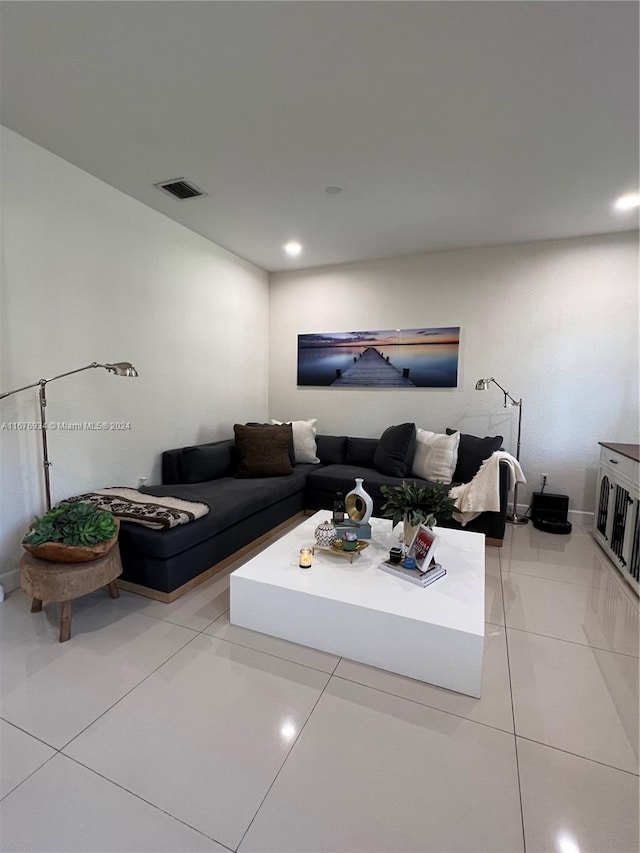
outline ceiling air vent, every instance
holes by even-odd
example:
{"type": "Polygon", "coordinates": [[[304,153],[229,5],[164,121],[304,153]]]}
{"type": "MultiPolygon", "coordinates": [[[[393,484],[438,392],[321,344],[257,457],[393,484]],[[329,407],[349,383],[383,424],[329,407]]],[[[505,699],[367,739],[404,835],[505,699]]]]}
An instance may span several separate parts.
{"type": "Polygon", "coordinates": [[[183,200],[199,197],[206,195],[205,193],[192,183],[187,181],[183,178],[178,178],[157,183],[153,185],[178,199],[183,200]]]}

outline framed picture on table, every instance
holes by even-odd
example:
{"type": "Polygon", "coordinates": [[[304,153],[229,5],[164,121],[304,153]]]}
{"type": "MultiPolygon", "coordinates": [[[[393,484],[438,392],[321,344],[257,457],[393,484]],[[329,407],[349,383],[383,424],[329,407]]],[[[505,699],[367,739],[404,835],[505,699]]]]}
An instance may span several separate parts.
{"type": "Polygon", "coordinates": [[[407,556],[415,559],[417,569],[421,572],[427,572],[435,561],[435,552],[440,540],[438,536],[429,528],[421,524],[418,528],[413,538],[409,547],[407,556]]]}

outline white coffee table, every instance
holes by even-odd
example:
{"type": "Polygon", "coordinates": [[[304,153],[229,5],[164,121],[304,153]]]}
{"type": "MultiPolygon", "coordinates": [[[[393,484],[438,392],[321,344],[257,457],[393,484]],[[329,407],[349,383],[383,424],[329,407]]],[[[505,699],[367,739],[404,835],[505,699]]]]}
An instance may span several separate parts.
{"type": "Polygon", "coordinates": [[[447,575],[424,588],[384,572],[378,565],[387,557],[390,546],[399,544],[388,519],[372,519],[372,538],[368,547],[350,562],[343,556],[316,551],[310,571],[298,566],[299,548],[313,546],[315,527],[331,514],[321,510],[237,570],[230,577],[231,623],[469,695],[480,697],[484,641],[485,542],[482,534],[438,528],[441,541],[436,558],[447,570],[447,575]]]}

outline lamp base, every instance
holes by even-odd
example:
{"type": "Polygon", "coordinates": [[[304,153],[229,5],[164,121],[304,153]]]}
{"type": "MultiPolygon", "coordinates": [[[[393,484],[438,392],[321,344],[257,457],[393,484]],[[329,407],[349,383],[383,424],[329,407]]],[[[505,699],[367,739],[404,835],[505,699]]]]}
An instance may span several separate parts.
{"type": "Polygon", "coordinates": [[[515,525],[525,525],[529,523],[529,519],[524,516],[516,514],[508,514],[506,517],[506,522],[515,525]]]}

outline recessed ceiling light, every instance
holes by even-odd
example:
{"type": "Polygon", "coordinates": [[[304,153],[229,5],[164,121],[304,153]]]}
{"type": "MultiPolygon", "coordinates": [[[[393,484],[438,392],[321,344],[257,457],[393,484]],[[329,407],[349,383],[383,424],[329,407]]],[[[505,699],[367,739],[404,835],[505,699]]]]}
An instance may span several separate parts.
{"type": "Polygon", "coordinates": [[[330,185],[325,188],[325,192],[330,195],[336,195],[341,193],[342,191],[342,187],[335,185],[330,185]]]}
{"type": "Polygon", "coordinates": [[[640,206],[640,193],[629,193],[618,198],[614,205],[615,209],[619,211],[626,211],[631,210],[640,206]]]}
{"type": "Polygon", "coordinates": [[[285,252],[291,257],[296,257],[301,253],[302,249],[302,245],[295,241],[289,241],[284,247],[285,252]]]}

